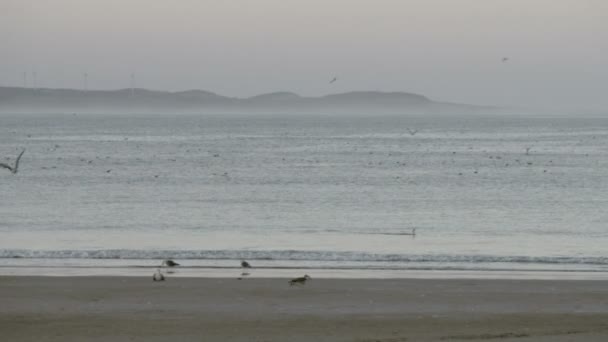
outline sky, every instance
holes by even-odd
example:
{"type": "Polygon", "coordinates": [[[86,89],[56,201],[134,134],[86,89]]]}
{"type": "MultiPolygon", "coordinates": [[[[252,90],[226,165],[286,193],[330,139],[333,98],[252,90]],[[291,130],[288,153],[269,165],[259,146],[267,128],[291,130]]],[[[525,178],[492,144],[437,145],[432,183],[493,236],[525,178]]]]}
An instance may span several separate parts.
{"type": "Polygon", "coordinates": [[[35,72],[38,87],[83,89],[85,72],[89,89],[129,88],[133,73],[137,87],[161,90],[205,89],[229,96],[245,97],[273,91],[292,91],[306,96],[360,90],[417,92],[436,100],[463,103],[529,107],[608,110],[608,0],[212,0],[0,0],[0,86],[22,86],[27,74],[26,86],[32,86],[35,72]]]}

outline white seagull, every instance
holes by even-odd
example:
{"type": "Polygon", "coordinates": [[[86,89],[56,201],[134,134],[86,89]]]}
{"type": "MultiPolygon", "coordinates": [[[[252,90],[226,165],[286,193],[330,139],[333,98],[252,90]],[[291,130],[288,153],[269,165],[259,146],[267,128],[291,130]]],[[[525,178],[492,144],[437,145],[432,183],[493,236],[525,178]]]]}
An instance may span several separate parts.
{"type": "Polygon", "coordinates": [[[153,281],[164,281],[165,279],[165,278],[160,269],[161,268],[157,268],[156,272],[153,275],[153,281]]]}

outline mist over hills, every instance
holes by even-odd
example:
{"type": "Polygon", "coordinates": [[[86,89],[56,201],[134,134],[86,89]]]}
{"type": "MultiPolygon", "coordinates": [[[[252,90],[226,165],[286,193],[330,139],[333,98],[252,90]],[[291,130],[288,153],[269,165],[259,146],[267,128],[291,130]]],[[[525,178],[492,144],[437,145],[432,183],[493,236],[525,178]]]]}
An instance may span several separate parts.
{"type": "Polygon", "coordinates": [[[141,88],[110,90],[89,90],[6,87],[0,87],[0,112],[11,113],[134,113],[313,113],[365,113],[369,114],[380,113],[398,113],[473,112],[490,109],[487,107],[445,103],[433,101],[422,95],[403,92],[389,92],[359,91],[333,94],[317,97],[304,97],[291,92],[278,92],[263,94],[247,98],[230,97],[203,90],[192,90],[172,92],[150,90],[141,88]]]}

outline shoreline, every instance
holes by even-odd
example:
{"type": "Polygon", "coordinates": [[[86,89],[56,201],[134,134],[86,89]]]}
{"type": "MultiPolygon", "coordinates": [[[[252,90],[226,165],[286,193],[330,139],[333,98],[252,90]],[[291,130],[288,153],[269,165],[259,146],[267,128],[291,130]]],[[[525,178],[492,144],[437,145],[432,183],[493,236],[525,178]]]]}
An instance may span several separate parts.
{"type": "MultiPolygon", "coordinates": [[[[412,268],[408,269],[398,268],[393,269],[383,268],[372,269],[346,268],[288,267],[283,268],[269,267],[256,267],[245,270],[249,273],[249,278],[269,279],[276,278],[290,278],[307,274],[319,279],[368,279],[372,280],[403,279],[436,279],[440,280],[459,279],[537,280],[608,281],[608,271],[602,270],[518,269],[440,269],[412,268]]],[[[115,265],[101,266],[79,265],[61,266],[51,265],[27,266],[5,265],[0,264],[0,277],[139,277],[145,278],[151,276],[159,266],[155,265],[146,265],[130,267],[115,265]]],[[[181,266],[173,268],[161,268],[162,272],[173,278],[188,278],[215,279],[219,278],[234,279],[241,276],[243,269],[239,267],[207,266],[181,266]]]]}
{"type": "MultiPolygon", "coordinates": [[[[307,273],[318,279],[346,279],[355,280],[359,279],[376,280],[406,279],[441,280],[473,279],[488,280],[550,280],[557,281],[561,280],[584,281],[608,281],[608,271],[546,270],[497,270],[460,269],[456,270],[446,269],[351,269],[313,268],[254,268],[246,270],[250,279],[275,279],[296,277],[307,273]]],[[[110,277],[143,278],[150,277],[159,266],[119,267],[110,266],[104,267],[78,266],[42,266],[20,267],[0,265],[0,277],[77,277],[81,278],[92,277],[110,277]]],[[[174,268],[162,268],[162,273],[171,278],[218,279],[234,279],[240,277],[243,269],[236,267],[227,268],[223,267],[178,267],[174,268]]]]}
{"type": "Polygon", "coordinates": [[[255,278],[239,280],[232,278],[197,278],[175,277],[163,282],[154,282],[148,277],[0,277],[0,333],[10,341],[79,341],[84,340],[107,341],[162,341],[171,339],[183,341],[369,341],[393,342],[402,341],[494,341],[605,341],[608,337],[608,281],[519,280],[511,279],[313,279],[304,286],[288,286],[288,278],[255,278]]]}

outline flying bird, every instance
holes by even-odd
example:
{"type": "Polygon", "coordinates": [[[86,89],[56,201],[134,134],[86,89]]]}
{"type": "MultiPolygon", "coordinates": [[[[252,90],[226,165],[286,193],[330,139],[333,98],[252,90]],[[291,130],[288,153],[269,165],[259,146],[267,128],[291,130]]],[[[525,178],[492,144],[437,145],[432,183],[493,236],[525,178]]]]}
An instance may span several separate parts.
{"type": "Polygon", "coordinates": [[[6,168],[7,169],[13,173],[11,174],[16,174],[18,171],[19,163],[21,158],[25,151],[25,149],[23,149],[16,159],[14,166],[11,167],[11,166],[4,163],[0,163],[0,167],[6,168]]]}
{"type": "Polygon", "coordinates": [[[335,77],[328,83],[331,84],[337,81],[338,80],[337,77],[335,77]]]}
{"type": "Polygon", "coordinates": [[[508,60],[509,62],[509,58],[507,57],[503,57],[502,60],[503,63],[507,62],[508,60]]]}
{"type": "Polygon", "coordinates": [[[411,129],[407,128],[407,130],[411,136],[413,136],[420,130],[412,129],[411,129]]]}

